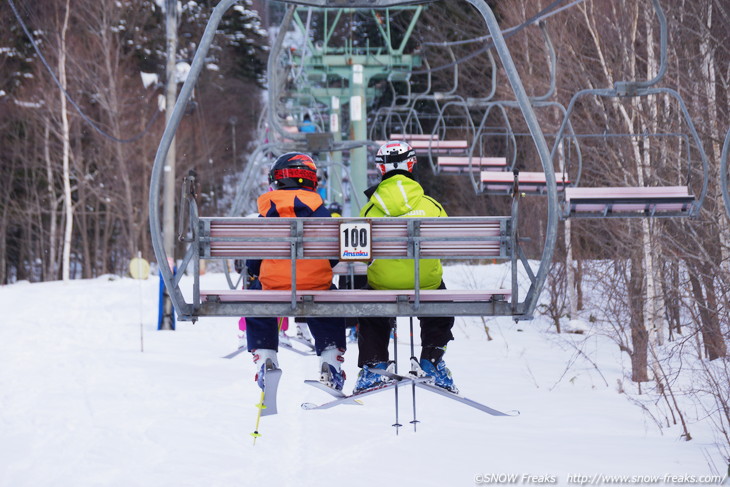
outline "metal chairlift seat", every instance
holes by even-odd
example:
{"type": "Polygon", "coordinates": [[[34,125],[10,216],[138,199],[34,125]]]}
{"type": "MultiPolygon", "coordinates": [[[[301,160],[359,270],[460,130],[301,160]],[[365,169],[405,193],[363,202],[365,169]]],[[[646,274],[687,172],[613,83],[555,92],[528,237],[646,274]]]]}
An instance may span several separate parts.
{"type": "Polygon", "coordinates": [[[478,172],[487,171],[491,172],[500,171],[505,171],[507,167],[507,160],[503,157],[478,157],[458,156],[442,156],[437,157],[438,173],[459,174],[470,172],[478,172]]]}
{"type": "Polygon", "coordinates": [[[570,187],[565,189],[565,200],[563,206],[563,216],[567,218],[577,214],[585,218],[596,217],[642,217],[646,216],[655,217],[690,216],[690,212],[694,207],[695,197],[690,195],[686,186],[668,186],[664,187],[570,187]]]}
{"type": "MultiPolygon", "coordinates": [[[[438,154],[455,154],[463,153],[468,147],[466,140],[440,140],[437,138],[420,139],[414,138],[409,134],[403,134],[403,139],[410,144],[416,151],[422,153],[426,152],[438,154]]],[[[388,141],[377,141],[377,144],[381,145],[386,143],[388,141]]]]}
{"type": "MultiPolygon", "coordinates": [[[[510,314],[521,309],[517,303],[513,305],[509,300],[518,293],[513,289],[437,290],[282,290],[201,290],[199,278],[195,274],[190,314],[180,319],[195,319],[202,316],[224,316],[235,315],[278,316],[283,314],[293,316],[360,316],[367,313],[376,316],[437,316],[441,314],[479,315],[510,314]]],[[[296,259],[335,259],[339,257],[340,223],[350,221],[363,221],[357,218],[235,218],[195,217],[195,210],[190,217],[191,244],[187,261],[197,268],[199,259],[242,259],[253,258],[288,259],[292,261],[292,273],[296,273],[296,259]]],[[[400,258],[479,259],[517,259],[510,217],[453,217],[449,218],[372,218],[372,256],[378,259],[400,258]]]]}
{"type": "MultiPolygon", "coordinates": [[[[514,176],[512,172],[481,171],[481,180],[482,194],[507,195],[511,195],[514,188],[514,176]]],[[[544,172],[534,172],[518,171],[518,184],[517,189],[521,195],[545,195],[547,191],[547,180],[544,172]]],[[[562,174],[556,174],[556,184],[559,192],[564,191],[571,182],[562,178],[562,174]]]]}

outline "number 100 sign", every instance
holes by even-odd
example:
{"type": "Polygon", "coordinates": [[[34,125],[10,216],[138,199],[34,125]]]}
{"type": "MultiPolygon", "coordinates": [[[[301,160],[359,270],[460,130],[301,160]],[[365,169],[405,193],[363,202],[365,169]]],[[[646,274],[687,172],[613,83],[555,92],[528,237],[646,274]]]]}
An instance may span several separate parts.
{"type": "Polygon", "coordinates": [[[340,224],[340,260],[371,260],[371,227],[369,222],[348,222],[340,224]]]}

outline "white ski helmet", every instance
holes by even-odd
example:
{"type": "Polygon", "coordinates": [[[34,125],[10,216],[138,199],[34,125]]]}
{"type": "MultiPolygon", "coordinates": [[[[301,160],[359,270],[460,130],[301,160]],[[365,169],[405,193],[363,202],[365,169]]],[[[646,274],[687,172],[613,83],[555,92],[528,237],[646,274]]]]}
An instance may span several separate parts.
{"type": "Polygon", "coordinates": [[[413,168],[417,161],[415,151],[408,143],[401,141],[389,141],[380,147],[375,158],[375,163],[382,176],[389,172],[397,169],[412,172],[413,168]]]}

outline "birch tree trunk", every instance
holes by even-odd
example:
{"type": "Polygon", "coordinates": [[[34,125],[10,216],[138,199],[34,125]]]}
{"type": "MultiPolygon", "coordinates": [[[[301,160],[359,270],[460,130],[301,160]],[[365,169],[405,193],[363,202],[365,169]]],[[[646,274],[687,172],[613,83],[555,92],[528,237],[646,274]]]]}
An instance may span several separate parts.
{"type": "Polygon", "coordinates": [[[70,160],[70,133],[65,92],[67,92],[66,59],[66,35],[68,28],[70,9],[70,0],[66,0],[64,19],[61,35],[58,65],[59,78],[62,89],[60,93],[62,129],[61,133],[63,150],[62,154],[65,221],[62,264],[62,278],[65,283],[70,280],[70,261],[73,227],[73,205],[71,189],[70,160]]]}
{"type": "MultiPolygon", "coordinates": [[[[654,245],[653,225],[648,219],[644,219],[642,223],[646,282],[645,316],[647,327],[650,333],[650,346],[654,344],[662,345],[664,341],[663,299],[657,282],[660,278],[660,269],[655,264],[658,260],[659,245],[654,245]]],[[[654,51],[654,40],[653,15],[646,13],[645,17],[647,54],[647,79],[653,78],[658,71],[658,65],[654,51]]],[[[641,139],[644,147],[644,159],[638,159],[637,173],[641,179],[645,174],[651,178],[652,167],[651,152],[651,140],[648,136],[641,139]]],[[[648,133],[657,133],[658,101],[656,96],[652,95],[645,98],[649,116],[648,133]]],[[[646,125],[641,123],[642,132],[647,131],[646,125]]],[[[645,182],[641,181],[639,186],[644,186],[645,182]]],[[[637,98],[637,104],[641,104],[637,98]]]]}
{"type": "MultiPolygon", "coordinates": [[[[635,304],[631,306],[631,321],[634,344],[632,359],[632,366],[645,367],[648,355],[647,349],[641,350],[635,347],[647,347],[654,337],[656,315],[655,310],[657,293],[654,264],[651,248],[652,244],[651,231],[648,219],[641,219],[641,259],[633,258],[631,271],[632,281],[642,275],[643,285],[630,286],[630,292],[641,292],[642,302],[640,312],[636,305],[637,296],[627,296],[635,304]],[[642,321],[645,333],[635,329],[639,322],[642,321]]],[[[627,20],[628,37],[621,40],[627,48],[626,58],[631,61],[627,65],[629,79],[637,79],[636,51],[640,11],[638,2],[631,3],[632,9],[627,8],[627,2],[622,2],[624,9],[632,14],[627,20]]],[[[598,55],[598,61],[607,80],[613,85],[615,80],[609,68],[601,39],[596,27],[596,20],[587,7],[581,7],[585,20],[598,55]]],[[[641,147],[638,140],[632,137],[630,142],[638,186],[645,186],[644,167],[646,163],[642,157],[641,147]]],[[[636,133],[637,120],[635,114],[630,114],[626,107],[616,99],[611,99],[611,105],[619,113],[628,133],[636,133]]],[[[646,371],[634,370],[633,375],[635,381],[649,380],[646,371]]],[[[632,105],[637,113],[641,107],[639,98],[632,98],[632,105]]],[[[655,69],[656,62],[647,62],[647,69],[655,69]]],[[[646,52],[651,53],[653,49],[649,47],[646,52]]],[[[653,40],[648,45],[653,46],[653,40]]]]}
{"type": "Polygon", "coordinates": [[[569,307],[570,319],[577,319],[578,315],[578,301],[576,281],[576,271],[574,263],[572,241],[572,233],[571,220],[566,218],[564,231],[566,251],[566,276],[567,282],[566,289],[569,307]]]}

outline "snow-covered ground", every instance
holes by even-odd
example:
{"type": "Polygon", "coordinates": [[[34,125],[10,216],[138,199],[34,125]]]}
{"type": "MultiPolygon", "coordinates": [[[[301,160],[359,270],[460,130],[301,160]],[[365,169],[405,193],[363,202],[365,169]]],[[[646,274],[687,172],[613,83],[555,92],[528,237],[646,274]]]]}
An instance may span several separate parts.
{"type": "MultiPolygon", "coordinates": [[[[506,319],[488,320],[490,342],[480,318],[458,319],[446,359],[463,394],[500,410],[520,410],[519,417],[493,417],[427,391],[417,391],[418,432],[413,432],[411,390],[400,388],[400,433],[395,432],[395,403],[392,391],[365,398],[363,406],[340,406],[330,410],[304,411],[301,402],[326,402],[330,396],[303,383],[304,379],[317,377],[317,359],[282,350],[279,355],[283,375],[279,390],[279,414],[262,418],[255,447],[252,440],[259,391],[253,380],[254,368],[247,353],[230,360],[220,358],[236,348],[237,319],[206,319],[196,324],[179,322],[176,331],[156,331],[158,279],[139,281],[108,276],[92,280],[35,284],[19,283],[0,288],[0,486],[312,486],[474,486],[517,473],[516,484],[568,485],[581,479],[574,475],[619,475],[657,477],[663,485],[665,475],[701,477],[711,474],[706,456],[717,452],[708,426],[692,423],[693,441],[682,441],[679,427],[661,430],[619,391],[619,383],[630,389],[617,347],[602,336],[555,334],[542,319],[516,324],[506,319]],[[576,351],[576,346],[598,365],[600,373],[576,351]]],[[[346,356],[347,390],[351,389],[357,372],[357,346],[352,344],[346,356]]],[[[408,319],[399,320],[401,368],[408,364],[408,319]]],[[[208,274],[206,280],[225,288],[223,275],[208,274]]],[[[471,277],[454,274],[459,268],[447,268],[451,280],[471,277]]]]}

